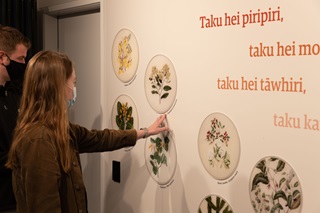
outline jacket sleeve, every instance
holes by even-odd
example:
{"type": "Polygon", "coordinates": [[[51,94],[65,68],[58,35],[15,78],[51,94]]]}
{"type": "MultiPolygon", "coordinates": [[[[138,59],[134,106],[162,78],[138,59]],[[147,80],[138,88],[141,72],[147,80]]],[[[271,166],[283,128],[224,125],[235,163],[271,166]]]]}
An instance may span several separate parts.
{"type": "Polygon", "coordinates": [[[72,140],[76,142],[78,147],[79,153],[102,152],[115,150],[130,146],[135,146],[137,139],[137,133],[135,129],[129,130],[113,130],[109,129],[99,130],[89,130],[83,127],[74,124],[70,124],[71,129],[72,131],[71,136],[72,140]]]}
{"type": "MultiPolygon", "coordinates": [[[[21,169],[21,178],[25,180],[21,182],[26,186],[20,188],[25,188],[25,198],[26,203],[25,207],[28,209],[23,209],[23,212],[35,212],[39,213],[52,212],[61,212],[61,208],[59,192],[59,186],[61,175],[59,163],[58,164],[57,152],[55,148],[51,142],[41,139],[36,139],[38,140],[28,141],[22,145],[21,156],[21,161],[25,163],[23,163],[21,169]]],[[[19,199],[19,195],[17,198],[19,199]]],[[[18,191],[19,194],[19,188],[18,191]]]]}

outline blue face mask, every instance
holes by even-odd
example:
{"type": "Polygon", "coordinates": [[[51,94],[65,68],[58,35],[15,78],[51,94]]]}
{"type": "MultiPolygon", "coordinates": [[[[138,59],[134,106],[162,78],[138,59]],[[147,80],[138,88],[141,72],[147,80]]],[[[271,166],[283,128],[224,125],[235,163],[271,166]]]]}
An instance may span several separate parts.
{"type": "Polygon", "coordinates": [[[68,108],[74,105],[74,104],[76,100],[77,93],[76,92],[76,87],[73,87],[73,98],[72,99],[67,101],[67,104],[68,108]]]}

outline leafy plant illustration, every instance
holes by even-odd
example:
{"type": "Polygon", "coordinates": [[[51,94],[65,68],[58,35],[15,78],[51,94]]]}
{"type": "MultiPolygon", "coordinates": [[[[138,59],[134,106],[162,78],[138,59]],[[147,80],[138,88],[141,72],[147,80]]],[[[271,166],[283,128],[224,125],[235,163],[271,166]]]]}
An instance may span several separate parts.
{"type": "MultiPolygon", "coordinates": [[[[205,199],[207,203],[207,212],[210,213],[233,213],[233,210],[231,208],[229,209],[230,206],[225,202],[226,201],[220,198],[221,197],[216,196],[216,200],[215,204],[213,203],[212,198],[211,196],[206,198],[205,199]]],[[[202,213],[202,211],[200,207],[198,210],[198,213],[202,213]]]]}
{"type": "Polygon", "coordinates": [[[131,57],[132,49],[129,42],[131,38],[131,34],[128,34],[130,35],[124,37],[123,40],[120,41],[118,45],[118,58],[119,68],[118,73],[119,75],[125,72],[132,64],[132,59],[131,57]]]}
{"type": "Polygon", "coordinates": [[[230,140],[230,136],[229,136],[227,131],[222,132],[225,127],[218,119],[214,118],[215,119],[211,120],[211,126],[210,124],[211,130],[207,131],[206,140],[209,141],[209,145],[213,144],[213,149],[209,151],[208,156],[209,163],[213,166],[217,166],[221,168],[223,167],[227,169],[231,168],[230,167],[230,156],[228,152],[227,151],[228,143],[230,140]]]}
{"type": "Polygon", "coordinates": [[[127,102],[123,103],[120,103],[118,100],[117,104],[117,108],[116,123],[119,128],[120,129],[122,130],[133,129],[134,118],[132,116],[132,108],[131,106],[129,107],[127,102]]]}
{"type": "Polygon", "coordinates": [[[252,192],[251,201],[255,212],[286,213],[298,208],[301,204],[301,193],[299,190],[299,183],[297,178],[292,168],[288,173],[284,170],[286,163],[280,159],[272,156],[269,160],[264,159],[259,162],[256,167],[259,171],[254,177],[252,181],[251,194],[252,192]]]}
{"type": "Polygon", "coordinates": [[[164,163],[167,167],[167,158],[165,152],[168,152],[170,139],[166,136],[163,141],[160,137],[155,138],[157,139],[151,138],[150,139],[151,144],[148,148],[154,153],[150,155],[150,163],[152,166],[154,175],[158,175],[156,176],[159,177],[159,170],[164,163]]]}
{"type": "Polygon", "coordinates": [[[159,104],[161,104],[161,100],[166,98],[169,96],[169,92],[172,88],[168,85],[171,81],[170,78],[170,69],[168,65],[166,63],[162,68],[161,70],[158,70],[156,66],[154,66],[153,65],[151,74],[149,78],[150,81],[152,86],[152,90],[151,93],[153,94],[157,94],[159,97],[159,104]]]}

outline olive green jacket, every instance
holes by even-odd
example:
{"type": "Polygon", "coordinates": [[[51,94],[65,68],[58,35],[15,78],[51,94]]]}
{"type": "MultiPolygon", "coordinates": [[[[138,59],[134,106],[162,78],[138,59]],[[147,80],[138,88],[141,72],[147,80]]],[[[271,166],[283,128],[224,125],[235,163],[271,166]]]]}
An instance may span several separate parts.
{"type": "Polygon", "coordinates": [[[101,131],[95,130],[90,131],[87,129],[78,125],[70,124],[70,133],[71,139],[70,143],[72,156],[72,166],[68,173],[64,172],[60,163],[56,145],[50,138],[48,129],[42,127],[25,136],[23,143],[17,147],[17,163],[13,169],[13,187],[17,202],[17,213],[50,213],[61,212],[66,213],[87,212],[87,203],[86,192],[82,176],[79,153],[85,153],[111,151],[128,146],[134,146],[137,139],[137,134],[135,130],[127,130],[123,131],[111,130],[106,129],[101,131]]]}

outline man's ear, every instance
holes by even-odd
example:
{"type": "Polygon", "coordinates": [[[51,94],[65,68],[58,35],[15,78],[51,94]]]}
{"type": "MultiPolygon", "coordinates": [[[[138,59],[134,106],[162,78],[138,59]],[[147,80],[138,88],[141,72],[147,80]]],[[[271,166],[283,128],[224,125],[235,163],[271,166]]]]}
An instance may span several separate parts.
{"type": "Polygon", "coordinates": [[[0,51],[0,64],[2,64],[4,59],[5,53],[2,51],[0,51]]]}
{"type": "Polygon", "coordinates": [[[5,52],[0,50],[0,64],[8,65],[10,63],[7,55],[5,52]]]}

